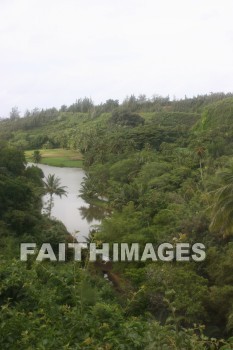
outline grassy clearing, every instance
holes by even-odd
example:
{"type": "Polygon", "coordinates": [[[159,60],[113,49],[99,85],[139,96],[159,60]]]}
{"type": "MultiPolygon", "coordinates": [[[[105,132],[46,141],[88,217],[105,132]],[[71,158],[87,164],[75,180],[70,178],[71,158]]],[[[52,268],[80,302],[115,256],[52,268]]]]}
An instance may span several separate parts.
{"type": "MultiPolygon", "coordinates": [[[[40,149],[41,154],[42,158],[40,163],[52,166],[63,167],[76,167],[81,168],[82,166],[82,156],[79,151],[62,149],[40,149]]],[[[33,162],[33,158],[32,157],[34,150],[28,150],[30,151],[25,151],[25,156],[27,161],[29,162],[33,162]]]]}

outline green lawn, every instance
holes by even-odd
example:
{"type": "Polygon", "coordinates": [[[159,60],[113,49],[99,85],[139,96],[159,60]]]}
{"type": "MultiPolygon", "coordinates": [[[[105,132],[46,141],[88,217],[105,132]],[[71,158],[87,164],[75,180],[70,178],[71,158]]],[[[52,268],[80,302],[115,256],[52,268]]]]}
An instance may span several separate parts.
{"type": "MultiPolygon", "coordinates": [[[[79,151],[62,149],[40,149],[40,152],[42,156],[40,163],[43,164],[54,166],[63,167],[76,167],[81,168],[82,166],[82,156],[79,151]]],[[[30,151],[25,151],[25,156],[27,161],[29,162],[33,162],[33,158],[32,157],[34,150],[28,150],[30,151]]]]}

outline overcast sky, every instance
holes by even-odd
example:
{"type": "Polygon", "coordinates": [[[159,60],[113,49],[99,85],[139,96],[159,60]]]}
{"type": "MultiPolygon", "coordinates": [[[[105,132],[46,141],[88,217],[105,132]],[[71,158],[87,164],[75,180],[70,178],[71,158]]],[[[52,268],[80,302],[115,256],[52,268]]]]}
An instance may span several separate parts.
{"type": "Polygon", "coordinates": [[[23,115],[25,109],[59,107],[63,104],[69,105],[81,97],[90,97],[97,103],[110,98],[122,100],[126,95],[145,93],[149,98],[154,94],[179,98],[181,97],[220,91],[233,92],[233,0],[75,0],[0,0],[0,116],[8,116],[12,106],[18,106],[23,115]]]}

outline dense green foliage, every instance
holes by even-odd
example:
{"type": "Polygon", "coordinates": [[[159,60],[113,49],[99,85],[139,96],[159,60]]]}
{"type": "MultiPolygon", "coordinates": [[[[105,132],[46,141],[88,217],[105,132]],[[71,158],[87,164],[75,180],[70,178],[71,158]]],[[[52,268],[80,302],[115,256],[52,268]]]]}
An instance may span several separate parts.
{"type": "Polygon", "coordinates": [[[2,144],[0,151],[0,224],[1,244],[0,251],[2,263],[0,269],[1,349],[98,349],[102,350],[207,349],[233,349],[233,202],[232,160],[233,154],[233,99],[231,94],[212,94],[191,99],[175,101],[160,97],[149,100],[144,96],[127,98],[121,105],[116,100],[109,100],[104,104],[96,106],[88,99],[80,100],[70,107],[62,106],[60,110],[31,111],[22,119],[16,118],[0,122],[2,144]],[[101,242],[138,242],[142,248],[148,241],[157,245],[163,242],[177,243],[182,242],[194,243],[201,242],[206,245],[206,260],[202,262],[116,262],[108,275],[109,281],[103,278],[100,269],[86,260],[81,263],[70,261],[63,264],[39,263],[31,260],[27,263],[19,262],[17,244],[24,241],[51,242],[55,248],[58,241],[70,239],[62,225],[41,214],[42,174],[36,167],[25,168],[25,160],[22,152],[11,147],[38,149],[42,147],[61,147],[81,150],[83,155],[86,177],[82,189],[82,196],[85,200],[99,205],[107,214],[99,230],[91,238],[101,246],[101,242]]]}

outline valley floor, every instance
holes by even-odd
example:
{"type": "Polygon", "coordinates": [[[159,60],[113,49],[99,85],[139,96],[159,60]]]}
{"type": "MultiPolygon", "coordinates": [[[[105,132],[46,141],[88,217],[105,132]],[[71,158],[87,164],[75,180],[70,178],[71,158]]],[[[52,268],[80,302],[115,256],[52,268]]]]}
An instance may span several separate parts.
{"type": "MultiPolygon", "coordinates": [[[[74,167],[81,168],[82,166],[82,156],[79,151],[73,150],[64,149],[58,148],[60,149],[40,149],[40,152],[42,157],[40,163],[52,166],[63,167],[74,167]]],[[[29,162],[33,162],[33,154],[34,150],[27,150],[29,151],[25,151],[25,156],[27,161],[29,162]]]]}

